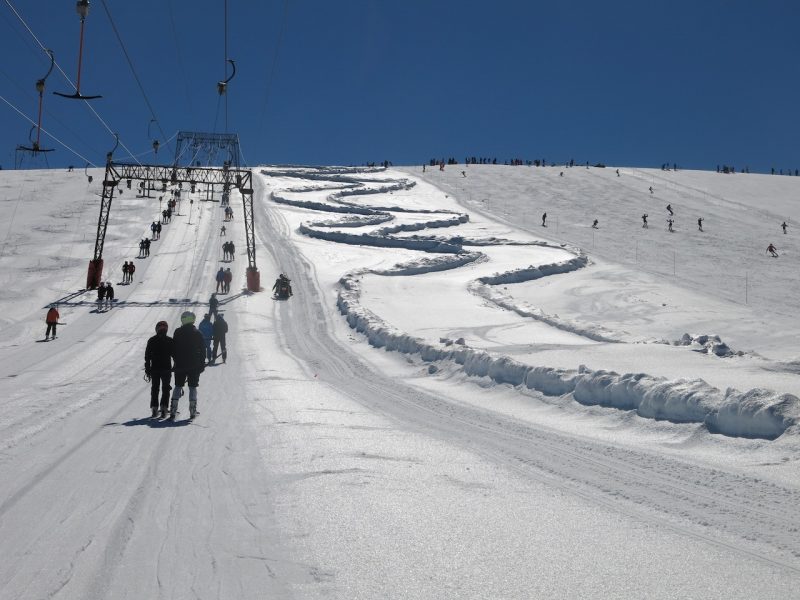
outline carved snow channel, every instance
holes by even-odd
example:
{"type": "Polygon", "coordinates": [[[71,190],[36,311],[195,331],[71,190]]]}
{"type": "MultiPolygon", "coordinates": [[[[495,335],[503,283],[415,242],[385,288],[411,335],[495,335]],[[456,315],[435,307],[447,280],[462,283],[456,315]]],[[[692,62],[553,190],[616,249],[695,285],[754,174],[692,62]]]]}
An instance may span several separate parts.
{"type": "Polygon", "coordinates": [[[578,248],[544,242],[509,230],[495,236],[485,222],[477,224],[452,201],[452,210],[424,208],[414,196],[414,179],[390,176],[391,171],[275,169],[263,172],[267,175],[298,178],[299,185],[272,192],[273,201],[321,213],[319,218],[303,222],[298,229],[304,235],[329,242],[418,252],[420,256],[385,268],[363,268],[342,274],[336,305],[351,327],[366,336],[372,346],[415,356],[430,363],[446,363],[473,377],[486,377],[498,383],[535,390],[547,396],[569,396],[577,402],[636,412],[641,417],[704,425],[710,431],[732,436],[777,438],[800,420],[800,401],[796,396],[759,389],[744,391],[719,389],[700,379],[672,379],[645,373],[618,373],[577,364],[572,367],[540,363],[540,351],[550,348],[571,348],[573,359],[577,348],[606,347],[606,353],[634,349],[625,337],[598,324],[564,320],[527,303],[515,300],[507,286],[548,277],[564,277],[591,264],[587,256],[578,248]],[[425,301],[443,295],[454,300],[447,303],[425,301]],[[380,315],[391,312],[392,322],[380,315]],[[381,277],[380,286],[370,285],[381,277]],[[372,290],[382,289],[382,298],[372,290]]]}

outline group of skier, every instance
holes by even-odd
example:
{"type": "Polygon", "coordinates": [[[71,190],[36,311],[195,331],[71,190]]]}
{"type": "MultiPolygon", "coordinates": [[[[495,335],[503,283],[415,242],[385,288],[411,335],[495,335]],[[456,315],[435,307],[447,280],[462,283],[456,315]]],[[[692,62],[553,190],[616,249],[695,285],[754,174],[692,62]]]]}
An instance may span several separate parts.
{"type": "Polygon", "coordinates": [[[101,282],[97,289],[97,311],[100,312],[104,306],[110,309],[112,307],[115,295],[114,289],[112,286],[111,282],[101,282]]]}
{"type": "Polygon", "coordinates": [[[159,221],[154,221],[150,227],[152,234],[152,240],[156,240],[160,239],[160,234],[162,230],[162,225],[159,221]]]}
{"type": "Polygon", "coordinates": [[[174,421],[178,412],[179,401],[183,393],[183,388],[188,382],[190,419],[194,419],[198,413],[197,407],[199,379],[206,366],[206,345],[203,336],[194,324],[196,317],[192,311],[184,311],[181,316],[181,326],[175,329],[172,339],[168,336],[169,324],[165,321],[159,321],[155,326],[156,334],[149,339],[146,345],[144,367],[146,380],[151,383],[151,393],[150,404],[152,418],[160,417],[165,418],[169,409],[169,420],[174,421]],[[174,388],[170,385],[174,373],[174,388]],[[170,404],[170,390],[172,392],[170,404]]]}
{"type": "Polygon", "coordinates": [[[133,261],[125,261],[122,266],[123,278],[122,284],[128,284],[132,282],[133,277],[136,267],[133,261]]]}
{"type": "Polygon", "coordinates": [[[227,358],[226,337],[228,330],[228,326],[223,315],[215,310],[213,314],[214,318],[214,322],[211,321],[212,313],[205,314],[198,328],[204,339],[207,360],[209,365],[214,365],[217,357],[221,357],[224,364],[227,358]]]}
{"type": "Polygon", "coordinates": [[[140,241],[139,246],[139,257],[142,258],[148,257],[150,252],[150,247],[151,241],[149,238],[145,238],[140,241]]]}
{"type": "Polygon", "coordinates": [[[233,241],[227,241],[222,244],[223,256],[223,261],[233,261],[235,258],[235,246],[233,241]]]}
{"type": "Polygon", "coordinates": [[[216,286],[216,292],[219,292],[225,294],[229,293],[233,275],[230,268],[224,269],[221,266],[215,276],[216,286]]]}

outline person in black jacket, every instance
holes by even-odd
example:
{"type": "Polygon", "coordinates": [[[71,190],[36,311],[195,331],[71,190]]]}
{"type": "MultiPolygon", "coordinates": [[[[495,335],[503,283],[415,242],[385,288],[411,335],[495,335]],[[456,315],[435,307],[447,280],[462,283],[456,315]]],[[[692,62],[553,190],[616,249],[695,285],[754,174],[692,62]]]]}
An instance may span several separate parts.
{"type": "Polygon", "coordinates": [[[196,317],[192,311],[185,311],[181,316],[181,326],[173,333],[174,346],[173,353],[175,377],[175,385],[172,396],[170,415],[169,419],[174,420],[177,413],[179,400],[183,392],[183,385],[188,382],[189,394],[190,418],[194,418],[197,413],[197,388],[199,384],[199,378],[205,367],[205,344],[202,334],[195,328],[194,324],[196,317]]]}
{"type": "Polygon", "coordinates": [[[145,375],[151,382],[151,399],[150,404],[153,419],[158,416],[159,406],[159,386],[161,389],[160,414],[162,418],[166,417],[168,402],[170,396],[172,371],[172,358],[174,350],[173,339],[167,335],[168,325],[166,321],[159,321],[155,327],[156,335],[150,338],[147,343],[145,355],[145,375]]]}
{"type": "Polygon", "coordinates": [[[228,330],[228,325],[221,314],[217,313],[215,317],[215,321],[213,325],[213,349],[211,363],[212,365],[218,355],[218,349],[221,349],[222,362],[225,363],[227,358],[226,343],[226,334],[228,330]]]}

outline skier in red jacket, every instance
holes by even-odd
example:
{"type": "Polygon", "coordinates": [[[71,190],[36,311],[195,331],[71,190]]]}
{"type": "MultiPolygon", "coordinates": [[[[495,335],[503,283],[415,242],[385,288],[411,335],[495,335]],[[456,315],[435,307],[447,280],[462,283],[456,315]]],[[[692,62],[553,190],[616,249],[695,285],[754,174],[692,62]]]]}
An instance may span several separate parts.
{"type": "Polygon", "coordinates": [[[56,330],[58,322],[60,316],[55,304],[51,304],[47,313],[46,317],[46,321],[47,327],[45,340],[48,340],[52,330],[52,339],[55,339],[56,335],[56,330]]]}

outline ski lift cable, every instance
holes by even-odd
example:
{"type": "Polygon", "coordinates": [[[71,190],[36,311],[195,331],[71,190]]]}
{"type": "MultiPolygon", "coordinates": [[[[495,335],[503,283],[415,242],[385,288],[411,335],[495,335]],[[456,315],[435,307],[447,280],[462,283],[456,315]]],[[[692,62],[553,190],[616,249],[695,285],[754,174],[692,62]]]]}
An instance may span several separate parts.
{"type": "Polygon", "coordinates": [[[24,187],[20,185],[19,195],[11,216],[9,223],[8,229],[0,251],[0,257],[4,257],[10,235],[13,230],[14,223],[17,210],[21,202],[23,196],[26,191],[24,187]]]}
{"type": "Polygon", "coordinates": [[[167,5],[170,24],[172,31],[172,38],[174,43],[177,59],[179,71],[182,79],[186,96],[186,100],[190,114],[194,115],[195,113],[187,78],[183,59],[178,42],[178,38],[177,29],[175,23],[174,13],[172,5],[172,0],[168,0],[167,5]]]}
{"type": "MultiPolygon", "coordinates": [[[[95,154],[99,154],[96,148],[92,148],[92,145],[84,140],[80,134],[76,132],[68,125],[63,122],[59,116],[59,115],[46,108],[45,107],[44,111],[48,118],[54,121],[76,140],[80,142],[84,147],[89,149],[95,154]]],[[[31,95],[29,89],[24,87],[1,68],[0,69],[0,73],[26,97],[26,101],[28,101],[35,97],[31,95]]],[[[48,135],[52,137],[52,133],[48,135]]]]}
{"type": "Polygon", "coordinates": [[[245,157],[242,148],[241,141],[239,141],[239,153],[241,156],[242,162],[245,167],[249,164],[245,157]]]}
{"type": "Polygon", "coordinates": [[[277,40],[270,73],[267,80],[259,125],[259,131],[263,133],[263,126],[275,74],[288,18],[288,14],[289,0],[285,0],[283,14],[279,34],[277,40]]]}
{"type": "Polygon", "coordinates": [[[220,106],[222,95],[218,95],[215,115],[214,124],[212,131],[212,132],[216,134],[217,132],[217,124],[219,119],[220,107],[220,106]]]}
{"type": "MultiPolygon", "coordinates": [[[[154,149],[151,147],[147,150],[139,153],[135,155],[137,159],[138,158],[154,153],[154,149]]],[[[171,136],[166,141],[165,139],[165,143],[168,143],[176,138],[178,134],[178,130],[171,136]]]]}
{"type": "Polygon", "coordinates": [[[160,122],[157,117],[146,92],[136,71],[132,61],[125,45],[118,30],[105,0],[100,0],[108,17],[110,23],[137,84],[153,119],[155,121],[163,139],[166,139],[166,135],[161,127],[160,122]]]}
{"type": "MultiPolygon", "coordinates": [[[[228,4],[227,0],[224,0],[224,61],[223,80],[227,78],[228,52],[228,4]]],[[[228,133],[228,98],[226,92],[225,97],[225,133],[228,133]]],[[[235,65],[234,67],[234,73],[235,71],[235,65]]]]}
{"type": "Polygon", "coordinates": [[[20,42],[29,49],[33,55],[37,54],[39,49],[26,33],[22,31],[22,29],[17,22],[10,17],[8,13],[2,10],[2,15],[9,27],[18,37],[20,42]]]}
{"type": "MultiPolygon", "coordinates": [[[[41,131],[43,132],[60,145],[78,157],[92,165],[93,167],[97,167],[97,165],[85,157],[42,127],[41,131]]],[[[8,100],[4,96],[0,95],[0,99],[4,102],[32,125],[36,127],[36,122],[27,115],[8,100]]]]}
{"type": "MultiPolygon", "coordinates": [[[[6,3],[31,36],[36,42],[43,52],[47,53],[47,48],[39,39],[24,19],[9,0],[5,0],[6,3]]],[[[108,132],[113,136],[114,132],[111,128],[102,118],[88,101],[84,101],[84,103],[108,132]]],[[[77,89],[75,85],[56,60],[55,67],[72,87],[77,89]]],[[[128,147],[122,141],[120,144],[137,163],[140,164],[128,147]]],[[[63,144],[63,142],[58,142],[63,144]]]]}

